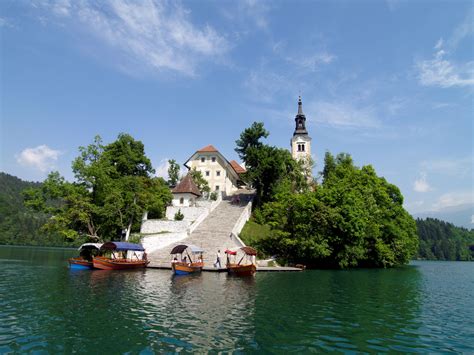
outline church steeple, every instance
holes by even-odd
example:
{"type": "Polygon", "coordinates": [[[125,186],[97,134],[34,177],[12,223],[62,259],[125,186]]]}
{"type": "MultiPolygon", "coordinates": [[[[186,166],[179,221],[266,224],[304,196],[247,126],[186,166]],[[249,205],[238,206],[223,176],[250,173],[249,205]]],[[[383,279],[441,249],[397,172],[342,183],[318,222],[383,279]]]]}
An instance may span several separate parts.
{"type": "Polygon", "coordinates": [[[299,96],[298,105],[298,110],[297,114],[295,118],[295,130],[293,136],[300,135],[308,135],[308,133],[305,126],[306,118],[303,112],[302,107],[302,103],[301,96],[299,96]]]}

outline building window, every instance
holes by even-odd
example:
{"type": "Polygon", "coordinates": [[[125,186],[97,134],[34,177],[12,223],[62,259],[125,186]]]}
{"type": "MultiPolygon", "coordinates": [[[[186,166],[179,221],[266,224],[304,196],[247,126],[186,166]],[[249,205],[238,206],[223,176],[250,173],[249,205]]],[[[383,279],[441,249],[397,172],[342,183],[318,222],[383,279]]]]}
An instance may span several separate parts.
{"type": "Polygon", "coordinates": [[[220,188],[219,185],[216,185],[215,187],[215,191],[219,191],[220,188]]]}
{"type": "Polygon", "coordinates": [[[213,163],[216,162],[216,157],[212,157],[211,159],[213,163]]]}
{"type": "Polygon", "coordinates": [[[298,144],[297,149],[298,152],[304,152],[305,150],[305,144],[298,144]]]}
{"type": "Polygon", "coordinates": [[[182,196],[180,199],[180,204],[183,205],[184,203],[184,199],[182,196]]]}
{"type": "Polygon", "coordinates": [[[201,163],[204,163],[205,161],[205,157],[201,157],[201,163]]]}
{"type": "Polygon", "coordinates": [[[205,171],[205,175],[208,176],[210,176],[210,171],[205,171]]]}
{"type": "Polygon", "coordinates": [[[219,176],[221,175],[221,171],[219,170],[216,171],[216,176],[220,177],[219,176]]]}

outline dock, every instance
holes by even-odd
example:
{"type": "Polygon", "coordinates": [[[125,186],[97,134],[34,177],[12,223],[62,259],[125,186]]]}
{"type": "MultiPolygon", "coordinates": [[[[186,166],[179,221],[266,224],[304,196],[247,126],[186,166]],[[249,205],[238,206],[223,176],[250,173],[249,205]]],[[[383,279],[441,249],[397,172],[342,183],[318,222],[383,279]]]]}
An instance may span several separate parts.
{"type": "MultiPolygon", "coordinates": [[[[295,272],[302,271],[302,269],[293,267],[257,267],[257,272],[295,272]]],[[[154,269],[164,269],[171,270],[171,266],[168,264],[150,263],[147,267],[147,268],[154,269]]],[[[204,272],[227,272],[227,268],[218,268],[206,266],[201,270],[204,272]]]]}

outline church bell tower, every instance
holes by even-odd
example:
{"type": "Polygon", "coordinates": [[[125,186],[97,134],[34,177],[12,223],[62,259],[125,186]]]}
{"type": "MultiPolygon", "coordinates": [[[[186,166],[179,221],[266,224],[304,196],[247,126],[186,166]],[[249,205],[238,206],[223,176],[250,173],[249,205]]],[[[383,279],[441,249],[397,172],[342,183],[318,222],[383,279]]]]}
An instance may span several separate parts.
{"type": "Polygon", "coordinates": [[[306,127],[306,118],[304,112],[303,114],[301,95],[298,101],[298,110],[297,114],[295,118],[295,129],[290,143],[291,145],[291,153],[293,158],[300,161],[303,160],[309,171],[309,174],[311,174],[311,138],[308,134],[306,127]]]}

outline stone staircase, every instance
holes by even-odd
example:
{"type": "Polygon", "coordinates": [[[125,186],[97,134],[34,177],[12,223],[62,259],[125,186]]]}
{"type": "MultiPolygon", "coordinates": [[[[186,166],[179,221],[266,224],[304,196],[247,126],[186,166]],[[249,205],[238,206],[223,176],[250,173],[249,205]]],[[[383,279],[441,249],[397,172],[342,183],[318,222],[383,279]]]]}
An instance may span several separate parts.
{"type": "Polygon", "coordinates": [[[231,198],[223,200],[195,230],[187,238],[151,253],[147,256],[151,262],[151,266],[166,266],[170,265],[171,257],[170,252],[173,247],[180,244],[193,244],[202,248],[206,251],[203,256],[205,266],[210,267],[215,263],[217,250],[221,251],[221,265],[225,266],[225,256],[224,251],[227,249],[240,247],[231,236],[231,232],[238,221],[247,204],[251,199],[253,195],[245,194],[239,194],[240,200],[240,204],[232,203],[231,198]]]}

